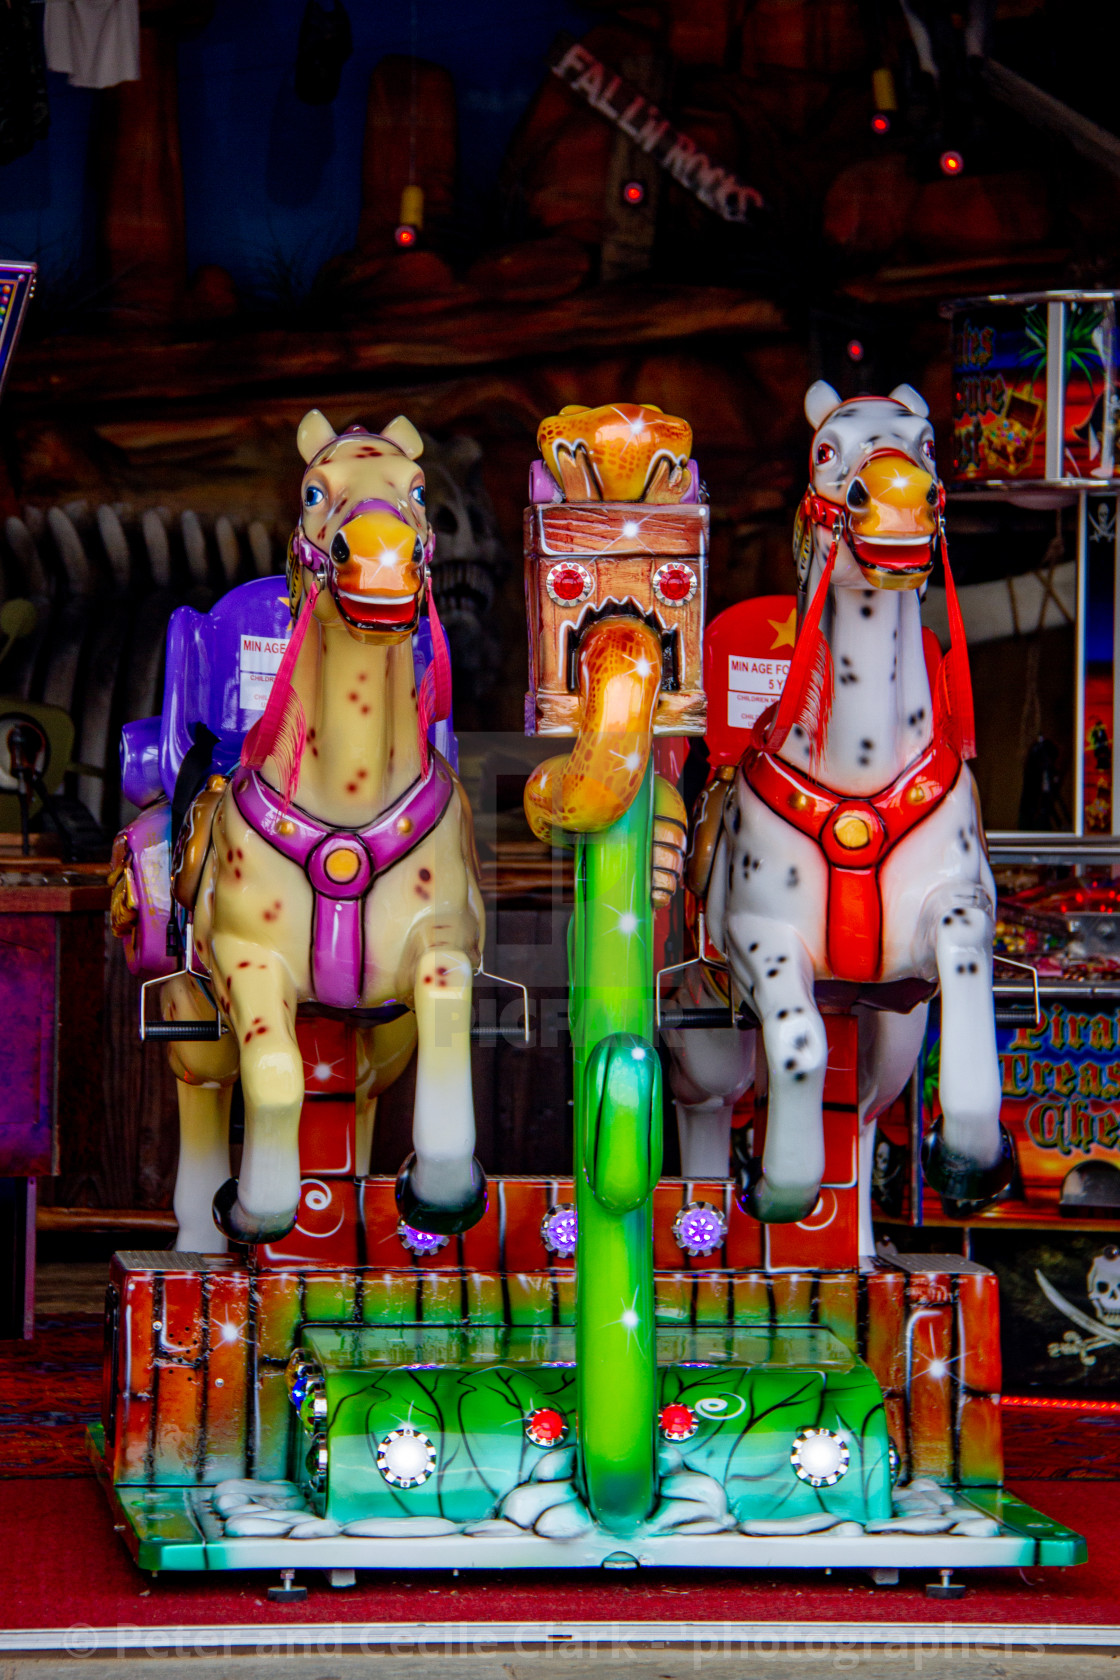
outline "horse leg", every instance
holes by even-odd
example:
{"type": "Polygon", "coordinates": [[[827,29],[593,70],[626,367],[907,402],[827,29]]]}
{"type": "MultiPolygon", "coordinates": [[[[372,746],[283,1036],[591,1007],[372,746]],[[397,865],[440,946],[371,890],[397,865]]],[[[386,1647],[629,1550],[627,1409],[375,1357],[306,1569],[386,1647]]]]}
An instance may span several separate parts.
{"type": "Polygon", "coordinates": [[[923,1141],[923,1167],[928,1183],[954,1202],[989,1202],[1010,1180],[1014,1171],[1013,1151],[1000,1125],[1001,1078],[996,1044],[992,986],[993,917],[987,904],[958,891],[938,901],[935,950],[941,993],[941,1028],[939,1090],[942,1118],[923,1141]]]}
{"type": "Polygon", "coordinates": [[[871,1188],[877,1118],[896,1100],[903,1090],[916,1064],[925,1030],[929,1005],[922,1004],[906,1015],[858,1008],[859,1154],[858,1181],[859,1255],[874,1256],[875,1244],[871,1212],[871,1188]]]}
{"type": "Polygon", "coordinates": [[[418,1044],[417,1076],[413,1122],[413,1152],[400,1171],[395,1192],[401,1219],[417,1229],[449,1234],[464,1231],[476,1223],[486,1208],[486,1178],[474,1157],[475,1123],[470,1064],[471,964],[463,951],[434,948],[423,953],[416,970],[414,994],[418,1044]]]}
{"type": "MultiPolygon", "coordinates": [[[[214,1194],[229,1175],[229,1115],[232,1090],[238,1074],[237,1044],[230,1034],[216,1041],[171,1041],[168,1058],[176,1078],[179,1120],[179,1154],[173,1202],[178,1225],[177,1249],[190,1252],[225,1253],[226,1239],[215,1227],[211,1211],[214,1194]]],[[[199,985],[179,975],[161,988],[161,1011],[165,1021],[191,1021],[213,1019],[213,1009],[199,985]]]]}
{"type": "Polygon", "coordinates": [[[245,1133],[239,1179],[228,1178],[214,1197],[214,1217],[229,1237],[244,1243],[263,1243],[284,1237],[295,1225],[300,1195],[298,1132],[304,1093],[303,1062],[295,1035],[296,991],[287,967],[277,954],[226,934],[213,938],[214,970],[227,978],[230,1023],[239,1051],[245,1110],[245,1133]]]}
{"type": "MultiPolygon", "coordinates": [[[[668,1031],[663,1035],[671,1053],[670,1084],[674,1096],[680,1144],[682,1176],[687,1179],[725,1178],[729,1173],[730,1135],[733,1106],[754,1078],[754,1034],[732,1029],[668,1031]]],[[[722,1001],[709,984],[700,963],[688,968],[673,1000],[679,1006],[712,1008],[722,1001]]]]}
{"type": "Polygon", "coordinates": [[[416,1046],[416,1017],[411,1012],[370,1028],[358,1028],[356,1036],[356,1108],[357,1112],[356,1173],[362,1177],[369,1173],[379,1095],[392,1085],[404,1070],[416,1046]]]}
{"type": "Polygon", "coordinates": [[[802,940],[792,926],[755,914],[739,912],[726,918],[728,956],[734,981],[750,1002],[760,1022],[769,1078],[769,1105],[763,1156],[746,1190],[745,1205],[754,1216],[766,1222],[795,1222],[809,1215],[818,1198],[824,1170],[823,1093],[828,1039],[813,997],[813,966],[802,940]]]}

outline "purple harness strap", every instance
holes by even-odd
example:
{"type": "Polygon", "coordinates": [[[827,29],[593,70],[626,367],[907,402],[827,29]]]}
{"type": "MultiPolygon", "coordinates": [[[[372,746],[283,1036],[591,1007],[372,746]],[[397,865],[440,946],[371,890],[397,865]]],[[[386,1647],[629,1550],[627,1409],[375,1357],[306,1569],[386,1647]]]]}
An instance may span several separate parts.
{"type": "Polygon", "coordinates": [[[310,976],[314,1000],[337,1008],[354,1009],[360,1005],[364,972],[364,901],[377,877],[402,859],[434,829],[447,809],[452,793],[452,775],[441,759],[433,758],[431,769],[373,823],[364,829],[334,828],[292,805],[285,807],[279,795],[253,769],[239,768],[232,781],[233,798],[248,825],[285,857],[303,867],[314,893],[310,976]]]}

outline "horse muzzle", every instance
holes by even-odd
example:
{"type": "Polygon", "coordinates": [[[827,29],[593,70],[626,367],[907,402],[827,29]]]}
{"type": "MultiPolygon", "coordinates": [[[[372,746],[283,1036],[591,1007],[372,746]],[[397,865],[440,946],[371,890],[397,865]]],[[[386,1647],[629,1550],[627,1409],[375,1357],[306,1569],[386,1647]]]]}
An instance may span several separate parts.
{"type": "Polygon", "coordinates": [[[933,475],[901,452],[885,451],[871,455],[851,480],[845,498],[848,545],[870,583],[882,588],[903,589],[919,587],[929,577],[934,562],[941,507],[941,489],[933,475]]]}
{"type": "Polygon", "coordinates": [[[389,510],[378,508],[359,512],[337,531],[330,545],[327,579],[329,590],[342,619],[352,629],[366,636],[398,640],[413,632],[418,625],[424,582],[424,543],[414,528],[389,510]]]}

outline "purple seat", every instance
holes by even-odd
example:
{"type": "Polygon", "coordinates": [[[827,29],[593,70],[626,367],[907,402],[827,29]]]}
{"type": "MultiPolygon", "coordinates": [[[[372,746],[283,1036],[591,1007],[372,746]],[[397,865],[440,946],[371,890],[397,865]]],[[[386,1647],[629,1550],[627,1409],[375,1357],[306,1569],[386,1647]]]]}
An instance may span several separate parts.
{"type": "MultiPolygon", "coordinates": [[[[212,772],[229,775],[238,762],[246,733],[262,712],[291,630],[286,584],[282,577],[265,577],[234,588],[205,614],[183,605],[173,613],[168,625],[163,709],[162,716],[124,725],[121,744],[122,792],[134,805],[143,806],[162,796],[171,799],[182,762],[193,743],[193,727],[203,723],[216,738],[212,759],[212,772]]],[[[457,744],[450,719],[431,726],[431,743],[457,768],[457,744]]],[[[418,683],[432,658],[429,621],[422,619],[413,643],[418,683]]]]}
{"type": "MultiPolygon", "coordinates": [[[[142,978],[155,978],[172,973],[178,964],[167,952],[167,924],[171,913],[170,870],[172,839],[172,800],[182,762],[194,743],[193,728],[202,723],[216,739],[210,762],[210,772],[228,775],[237,767],[246,733],[262,712],[290,634],[291,624],[284,579],[270,576],[235,588],[205,614],[185,606],[176,609],[168,623],[163,714],[123,726],[121,745],[123,797],[144,809],[126,828],[139,913],[138,922],[124,945],[129,971],[142,978]]],[[[458,764],[457,743],[450,718],[432,724],[428,738],[455,770],[458,764]]],[[[412,642],[418,689],[431,658],[431,625],[423,617],[412,642]]]]}

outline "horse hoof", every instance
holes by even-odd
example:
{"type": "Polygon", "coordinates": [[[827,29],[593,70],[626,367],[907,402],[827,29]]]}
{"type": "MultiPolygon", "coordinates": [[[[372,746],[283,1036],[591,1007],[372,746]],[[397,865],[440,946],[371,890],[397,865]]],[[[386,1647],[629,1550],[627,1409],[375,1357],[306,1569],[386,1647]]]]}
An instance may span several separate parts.
{"type": "Polygon", "coordinates": [[[750,1216],[764,1223],[796,1223],[808,1216],[816,1205],[820,1194],[820,1186],[776,1186],[765,1179],[761,1162],[756,1158],[752,1158],[743,1174],[737,1194],[739,1207],[750,1216]]]}
{"type": "Polygon", "coordinates": [[[921,1153],[923,1173],[927,1183],[940,1194],[947,1216],[965,1217],[994,1201],[1011,1182],[1016,1172],[1016,1160],[1013,1141],[1006,1128],[1000,1124],[1000,1155],[992,1166],[982,1169],[971,1159],[953,1152],[945,1145],[942,1133],[942,1121],[939,1117],[925,1136],[921,1153]]]}
{"type": "Polygon", "coordinates": [[[213,1198],[212,1209],[215,1226],[229,1239],[240,1244],[255,1245],[276,1241],[284,1237],[294,1228],[298,1210],[273,1220],[265,1220],[248,1215],[238,1200],[238,1181],[232,1178],[225,1181],[213,1198]]]}
{"type": "Polygon", "coordinates": [[[470,1229],[482,1218],[487,1206],[487,1179],[477,1159],[472,1159],[473,1194],[466,1204],[458,1206],[439,1206],[423,1200],[413,1186],[413,1176],[417,1165],[414,1153],[408,1157],[401,1169],[395,1187],[396,1205],[402,1222],[416,1230],[441,1235],[458,1235],[470,1229]]]}

